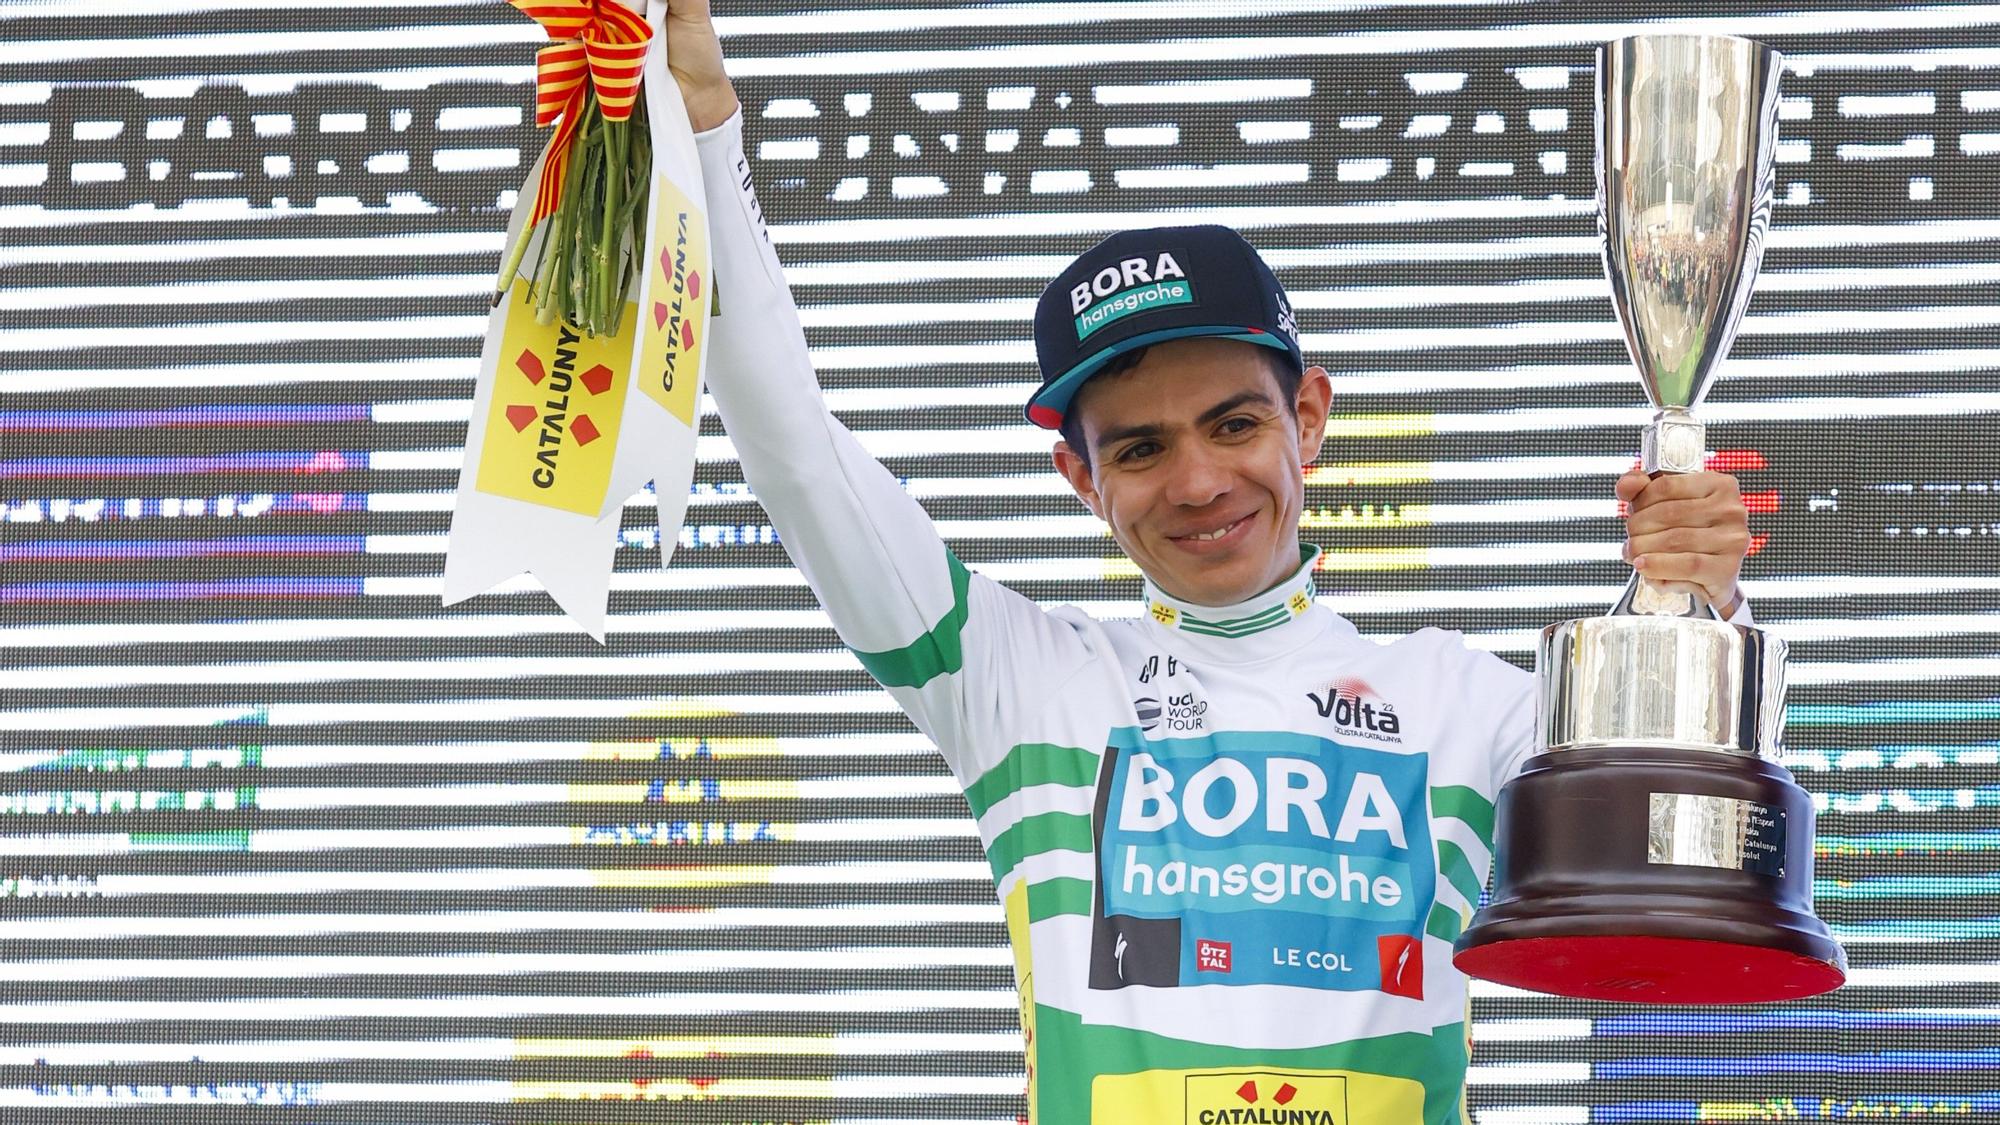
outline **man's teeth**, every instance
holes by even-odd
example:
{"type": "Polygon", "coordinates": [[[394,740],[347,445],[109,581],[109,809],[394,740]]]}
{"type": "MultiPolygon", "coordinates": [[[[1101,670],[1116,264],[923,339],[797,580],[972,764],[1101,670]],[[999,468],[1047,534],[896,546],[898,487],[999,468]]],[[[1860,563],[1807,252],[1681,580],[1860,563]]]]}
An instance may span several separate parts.
{"type": "Polygon", "coordinates": [[[1213,531],[1204,533],[1193,533],[1185,538],[1204,541],[1218,539],[1222,537],[1235,527],[1240,520],[1213,531]]]}

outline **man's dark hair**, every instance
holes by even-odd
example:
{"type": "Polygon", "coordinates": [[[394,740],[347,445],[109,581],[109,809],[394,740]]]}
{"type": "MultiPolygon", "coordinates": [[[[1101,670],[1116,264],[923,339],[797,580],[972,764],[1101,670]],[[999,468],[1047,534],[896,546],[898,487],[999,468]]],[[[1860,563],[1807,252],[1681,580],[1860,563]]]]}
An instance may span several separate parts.
{"type": "MultiPolygon", "coordinates": [[[[1288,414],[1296,417],[1296,399],[1302,375],[1291,367],[1286,354],[1259,346],[1257,350],[1276,382],[1280,401],[1288,414]]],[[[1063,439],[1088,468],[1092,460],[1085,441],[1080,411],[1076,410],[1075,397],[1058,430],[1063,439]]],[[[1090,377],[1095,378],[1118,375],[1127,372],[1140,363],[1153,345],[1147,345],[1116,356],[1090,377]]]]}

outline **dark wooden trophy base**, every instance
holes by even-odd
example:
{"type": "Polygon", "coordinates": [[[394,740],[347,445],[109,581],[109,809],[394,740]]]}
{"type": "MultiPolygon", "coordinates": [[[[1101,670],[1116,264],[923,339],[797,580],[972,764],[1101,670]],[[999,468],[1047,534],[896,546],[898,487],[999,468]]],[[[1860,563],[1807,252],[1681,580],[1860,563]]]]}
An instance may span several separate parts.
{"type": "Polygon", "coordinates": [[[1663,1004],[1751,1003],[1806,997],[1834,989],[1845,981],[1845,954],[1811,909],[1813,811],[1810,798],[1783,769],[1760,758],[1689,750],[1570,749],[1540,755],[1502,789],[1495,813],[1495,882],[1491,900],[1456,943],[1454,965],[1470,976],[1540,992],[1577,998],[1663,1004]],[[1761,827],[1746,857],[1734,868],[1654,861],[1649,850],[1649,815],[1654,794],[1731,798],[1754,805],[1761,827]]]}

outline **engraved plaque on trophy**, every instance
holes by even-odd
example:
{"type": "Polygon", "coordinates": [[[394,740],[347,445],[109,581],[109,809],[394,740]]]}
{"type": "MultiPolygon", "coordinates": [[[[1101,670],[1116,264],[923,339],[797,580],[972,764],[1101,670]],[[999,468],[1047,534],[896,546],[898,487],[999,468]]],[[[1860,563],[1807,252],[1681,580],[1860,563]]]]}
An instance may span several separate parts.
{"type": "MultiPolygon", "coordinates": [[[[1541,752],[1500,792],[1495,821],[1495,880],[1490,901],[1457,941],[1454,963],[1471,976],[1564,996],[1657,1003],[1745,1003],[1816,995],[1845,981],[1845,954],[1811,909],[1813,810],[1810,798],[1776,762],[1784,718],[1784,643],[1758,630],[1723,622],[1703,600],[1659,589],[1636,575],[1609,615],[1560,623],[1542,631],[1537,670],[1541,752]]],[[[1760,44],[1728,37],[1646,36],[1611,42],[1598,51],[1596,131],[1600,221],[1605,265],[1624,336],[1656,415],[1642,442],[1642,466],[1648,473],[1700,472],[1706,458],[1704,429],[1691,416],[1728,352],[1758,269],[1772,204],[1780,57],[1760,44]]]]}

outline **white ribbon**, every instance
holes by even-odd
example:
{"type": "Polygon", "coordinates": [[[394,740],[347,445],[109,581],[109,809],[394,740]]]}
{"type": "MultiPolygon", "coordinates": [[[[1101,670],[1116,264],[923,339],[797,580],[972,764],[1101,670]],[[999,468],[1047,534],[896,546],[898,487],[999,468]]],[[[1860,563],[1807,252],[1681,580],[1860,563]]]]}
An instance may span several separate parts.
{"type": "MultiPolygon", "coordinates": [[[[642,94],[647,100],[653,167],[638,280],[615,337],[590,339],[566,325],[538,325],[522,278],[489,316],[445,563],[443,603],[452,605],[525,571],[535,576],[564,611],[600,642],[604,640],[610,578],[625,500],[651,479],[655,487],[662,567],[678,542],[693,475],[710,304],[713,294],[706,207],[698,155],[679,89],[665,65],[665,35],[656,35],[646,60],[642,94]]],[[[511,245],[532,211],[545,150],[531,168],[512,216],[505,245],[511,245]]],[[[536,261],[543,232],[537,230],[524,261],[536,261]]],[[[653,0],[648,17],[658,23],[664,4],[653,0]]]]}

